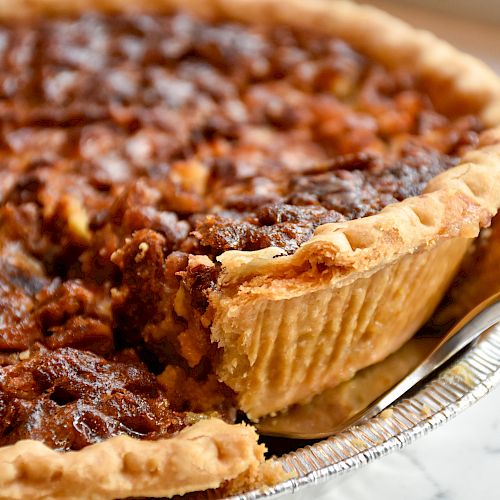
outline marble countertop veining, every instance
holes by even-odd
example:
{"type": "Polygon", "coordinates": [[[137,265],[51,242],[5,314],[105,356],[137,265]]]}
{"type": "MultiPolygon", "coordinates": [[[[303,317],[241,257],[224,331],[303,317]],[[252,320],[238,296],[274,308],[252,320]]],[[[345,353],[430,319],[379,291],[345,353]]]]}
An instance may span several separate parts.
{"type": "MultiPolygon", "coordinates": [[[[500,386],[490,394],[449,422],[404,449],[373,462],[367,466],[321,484],[307,488],[286,497],[295,500],[477,500],[500,500],[500,386]]],[[[380,0],[364,1],[379,6],[408,21],[415,26],[428,29],[462,49],[482,59],[500,73],[500,26],[480,23],[380,0]]],[[[500,10],[500,0],[491,0],[491,8],[500,10]]]]}

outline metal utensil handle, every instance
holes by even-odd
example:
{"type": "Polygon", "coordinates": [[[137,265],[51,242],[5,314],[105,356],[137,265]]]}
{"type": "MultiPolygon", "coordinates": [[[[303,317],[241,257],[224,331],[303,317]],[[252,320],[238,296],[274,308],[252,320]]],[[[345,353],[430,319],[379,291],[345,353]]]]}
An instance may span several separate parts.
{"type": "Polygon", "coordinates": [[[500,321],[500,291],[480,304],[468,314],[446,335],[419,366],[411,372],[395,386],[376,400],[365,410],[352,417],[349,423],[351,425],[374,416],[398,399],[419,382],[441,366],[454,355],[491,327],[500,321]]]}

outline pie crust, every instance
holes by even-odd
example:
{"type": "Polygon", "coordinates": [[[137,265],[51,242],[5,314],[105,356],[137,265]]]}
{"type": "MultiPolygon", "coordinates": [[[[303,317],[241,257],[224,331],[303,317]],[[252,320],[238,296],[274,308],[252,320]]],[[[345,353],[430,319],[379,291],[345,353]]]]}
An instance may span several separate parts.
{"type": "Polygon", "coordinates": [[[349,378],[358,370],[382,359],[400,347],[432,314],[457,270],[472,238],[477,236],[480,228],[488,225],[500,202],[500,130],[493,130],[483,136],[483,147],[467,155],[461,165],[433,179],[423,195],[388,207],[377,215],[352,221],[321,226],[312,238],[292,256],[272,259],[273,249],[260,250],[249,256],[241,252],[229,252],[220,256],[226,271],[224,283],[218,296],[213,298],[215,311],[212,335],[224,348],[224,357],[219,373],[222,379],[239,394],[240,407],[256,418],[302,401],[349,378]]]}
{"type": "Polygon", "coordinates": [[[57,452],[35,440],[24,440],[0,449],[0,499],[48,498],[67,499],[73,498],[102,499],[126,498],[136,496],[157,497],[167,497],[188,492],[219,487],[222,482],[244,475],[253,480],[264,455],[265,447],[256,443],[257,437],[253,427],[242,425],[229,425],[217,419],[209,419],[182,430],[175,438],[155,441],[142,441],[126,436],[118,436],[75,452],[57,452]]]}
{"type": "MultiPolygon", "coordinates": [[[[377,215],[347,222],[323,225],[295,254],[286,257],[275,247],[253,252],[229,251],[218,257],[224,268],[216,289],[210,296],[211,337],[224,351],[216,374],[238,394],[239,407],[254,419],[308,398],[351,377],[356,371],[383,358],[400,347],[432,313],[454,275],[472,239],[489,224],[500,205],[500,81],[486,66],[425,32],[419,31],[375,9],[340,0],[133,0],[24,0],[18,2],[0,1],[0,17],[6,18],[77,12],[89,9],[115,10],[134,9],[171,11],[180,8],[200,15],[307,27],[343,38],[359,50],[389,66],[412,65],[441,111],[453,114],[454,110],[478,115],[490,129],[482,135],[480,148],[467,154],[460,165],[433,179],[423,195],[388,207],[377,215]]],[[[172,439],[146,442],[126,437],[116,437],[76,452],[60,454],[35,441],[22,441],[0,450],[0,498],[76,498],[112,498],[137,495],[166,496],[216,487],[230,479],[256,470],[264,451],[256,445],[256,434],[247,426],[229,426],[215,419],[195,424],[172,439]]]]}

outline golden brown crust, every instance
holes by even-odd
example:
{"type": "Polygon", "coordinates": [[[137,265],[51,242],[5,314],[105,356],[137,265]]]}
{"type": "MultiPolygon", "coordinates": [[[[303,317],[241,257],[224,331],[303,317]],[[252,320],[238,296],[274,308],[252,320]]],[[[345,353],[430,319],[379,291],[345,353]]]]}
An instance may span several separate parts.
{"type": "Polygon", "coordinates": [[[229,480],[244,477],[246,481],[255,479],[264,454],[265,447],[257,444],[257,436],[253,428],[245,425],[229,425],[216,419],[199,422],[170,439],[154,441],[141,441],[125,436],[118,436],[75,452],[57,452],[36,441],[26,440],[0,449],[0,498],[9,500],[30,498],[85,499],[111,499],[135,496],[164,497],[217,487],[229,480]]]}
{"type": "MultiPolygon", "coordinates": [[[[481,147],[467,154],[460,165],[431,180],[424,194],[387,207],[376,215],[346,222],[326,224],[317,229],[312,239],[307,242],[293,255],[276,258],[282,253],[277,249],[266,249],[254,252],[230,251],[219,257],[225,269],[224,284],[252,280],[257,285],[256,276],[273,278],[286,276],[289,280],[293,275],[304,275],[304,268],[326,266],[331,270],[331,278],[337,285],[340,280],[351,279],[353,272],[365,272],[390,263],[403,256],[431,246],[444,239],[460,237],[472,238],[477,236],[481,227],[487,227],[500,206],[500,127],[488,131],[481,136],[481,147]]],[[[280,299],[279,292],[273,280],[272,295],[280,299]]],[[[318,286],[318,282],[308,280],[307,286],[318,286]]]]}
{"type": "Polygon", "coordinates": [[[265,417],[259,421],[258,430],[267,435],[280,435],[287,432],[292,432],[298,435],[326,432],[348,420],[351,416],[367,407],[374,400],[392,387],[421,362],[436,344],[437,339],[424,337],[410,340],[396,352],[383,360],[360,371],[351,379],[314,397],[307,405],[295,405],[274,417],[265,417]]]}
{"type": "Polygon", "coordinates": [[[363,272],[353,272],[335,282],[329,277],[329,269],[324,270],[325,277],[314,268],[294,278],[272,279],[265,281],[265,277],[258,276],[234,290],[228,289],[218,296],[212,334],[222,348],[222,358],[218,374],[238,395],[238,404],[252,418],[257,419],[264,415],[279,411],[294,403],[305,402],[313,396],[352,377],[356,371],[379,361],[396,350],[410,338],[435,309],[456,271],[471,241],[467,238],[453,238],[438,243],[431,249],[404,256],[387,265],[363,272]]]}
{"type": "Polygon", "coordinates": [[[279,257],[280,251],[272,248],[254,252],[227,252],[220,257],[225,270],[218,291],[211,296],[214,313],[211,336],[223,349],[224,354],[217,372],[222,380],[237,392],[240,406],[254,418],[282,409],[288,405],[302,401],[349,378],[359,369],[383,358],[395,350],[416,331],[431,314],[456,271],[466,249],[460,242],[469,241],[478,235],[480,229],[489,225],[500,204],[500,128],[483,133],[480,148],[467,154],[460,165],[433,179],[424,194],[387,207],[377,215],[347,222],[323,225],[294,255],[279,257]],[[301,353],[300,365],[292,367],[293,355],[279,354],[279,350],[293,352],[294,341],[339,345],[331,358],[323,352],[301,353]],[[408,285],[430,270],[432,281],[420,284],[411,301],[396,289],[408,285]],[[360,321],[378,335],[374,345],[357,346],[356,336],[360,330],[360,321]],[[294,371],[294,380],[285,375],[281,376],[266,361],[274,358],[273,366],[284,365],[283,371],[294,371]],[[322,364],[329,365],[320,378],[309,374],[314,365],[321,368],[322,364]],[[384,298],[372,290],[376,279],[383,281],[384,298]],[[351,303],[356,294],[362,294],[362,306],[351,303]],[[410,326],[404,322],[411,314],[417,314],[410,326]],[[310,332],[314,327],[322,336],[313,339],[310,332]],[[446,243],[447,250],[443,253],[438,249],[446,243]],[[405,270],[405,265],[413,270],[413,274],[405,270]]]}

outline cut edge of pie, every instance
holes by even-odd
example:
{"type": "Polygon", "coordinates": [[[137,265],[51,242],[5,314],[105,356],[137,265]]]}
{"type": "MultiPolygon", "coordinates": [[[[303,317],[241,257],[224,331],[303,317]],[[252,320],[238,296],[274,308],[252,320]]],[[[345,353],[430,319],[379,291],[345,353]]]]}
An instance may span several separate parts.
{"type": "Polygon", "coordinates": [[[479,148],[464,155],[461,164],[431,180],[424,194],[387,207],[374,216],[320,226],[312,237],[292,255],[286,256],[276,247],[253,252],[229,251],[219,257],[223,270],[217,288],[211,295],[213,322],[211,327],[212,337],[223,349],[223,359],[218,368],[218,376],[237,393],[240,407],[253,418],[282,410],[291,404],[306,401],[314,395],[351,377],[357,370],[382,359],[402,345],[429,318],[456,272],[468,245],[483,226],[487,227],[500,205],[500,82],[497,76],[482,63],[462,53],[427,32],[416,30],[376,9],[341,1],[288,2],[285,10],[274,0],[214,2],[215,13],[246,21],[274,21],[302,27],[308,26],[342,38],[377,60],[393,66],[410,64],[429,86],[425,89],[450,113],[455,109],[474,111],[492,128],[482,134],[479,148]],[[325,340],[334,346],[330,349],[322,348],[325,340]]]}
{"type": "MultiPolygon", "coordinates": [[[[240,406],[254,417],[279,410],[289,404],[309,398],[324,388],[349,378],[357,369],[375,362],[398,348],[429,316],[451,280],[469,244],[482,227],[487,227],[500,205],[500,128],[493,129],[500,124],[500,82],[486,66],[425,32],[419,31],[375,9],[344,1],[310,0],[266,0],[156,1],[136,0],[127,2],[127,8],[171,10],[180,7],[193,13],[248,21],[276,22],[315,29],[342,37],[363,52],[388,65],[411,64],[429,83],[429,92],[435,90],[444,109],[452,109],[459,101],[462,109],[478,114],[491,129],[482,135],[482,148],[467,154],[462,164],[432,180],[424,194],[391,206],[374,216],[348,222],[323,225],[293,256],[282,256],[280,249],[270,248],[253,252],[231,251],[219,256],[224,269],[215,292],[211,294],[212,337],[225,351],[218,373],[230,387],[239,386],[240,406]],[[365,328],[365,350],[357,352],[353,337],[356,327],[369,325],[383,313],[385,324],[404,322],[381,338],[365,328]],[[320,353],[321,336],[333,334],[340,340],[334,352],[320,353]],[[292,382],[298,389],[280,399],[258,391],[272,380],[275,393],[289,389],[292,382]],[[291,347],[303,370],[287,362],[291,347]],[[316,377],[329,362],[334,369],[316,377]],[[276,338],[282,342],[280,348],[275,350],[276,338]],[[284,362],[278,373],[275,362],[284,362]],[[346,359],[358,356],[355,364],[346,359]]],[[[136,495],[165,496],[216,487],[223,482],[255,469],[263,459],[263,448],[256,445],[256,434],[247,426],[229,426],[215,419],[195,424],[171,439],[148,442],[120,436],[75,452],[59,453],[31,439],[0,449],[0,498],[20,498],[43,493],[55,499],[78,495],[93,498],[136,495]]],[[[109,0],[26,0],[16,3],[0,1],[0,18],[31,16],[40,13],[80,12],[87,9],[123,10],[125,2],[109,0]]]]}

